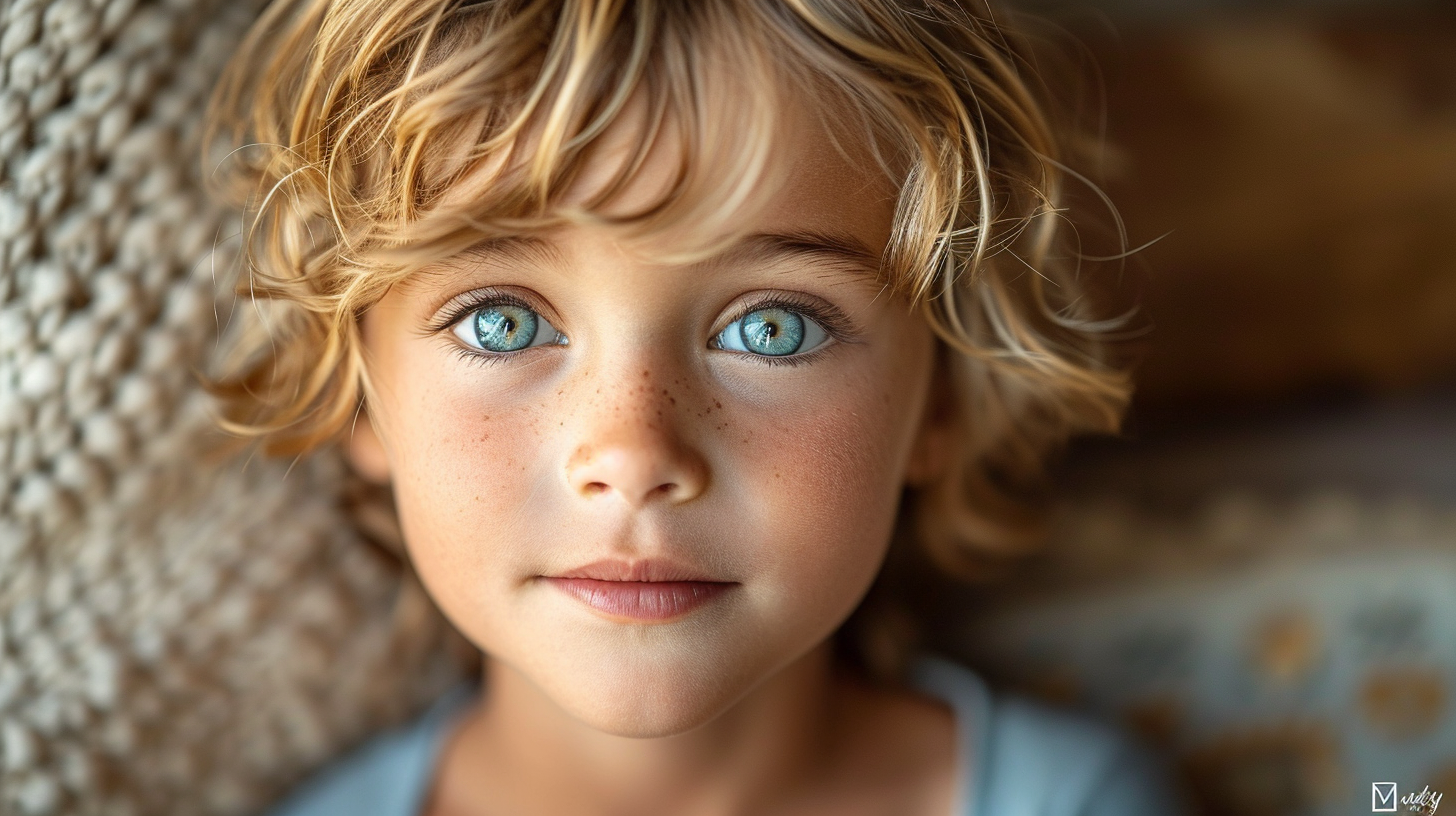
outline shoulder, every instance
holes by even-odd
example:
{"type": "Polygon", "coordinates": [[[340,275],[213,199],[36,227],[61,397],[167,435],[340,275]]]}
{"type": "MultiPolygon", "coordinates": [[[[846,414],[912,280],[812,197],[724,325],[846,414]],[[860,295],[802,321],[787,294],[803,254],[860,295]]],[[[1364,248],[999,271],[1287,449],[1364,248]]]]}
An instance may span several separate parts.
{"type": "Polygon", "coordinates": [[[996,699],[986,755],[990,765],[986,793],[992,798],[985,808],[986,813],[1016,812],[1011,803],[1030,798],[1040,799],[1043,807],[1029,812],[1075,816],[1174,814],[1180,811],[1167,774],[1154,755],[1119,731],[1103,723],[1012,696],[996,699]]]}
{"type": "Polygon", "coordinates": [[[945,660],[932,659],[917,668],[917,681],[929,691],[950,699],[961,722],[961,740],[971,760],[970,776],[976,804],[967,811],[975,816],[1014,814],[1045,816],[1163,816],[1182,812],[1167,769],[1152,753],[1120,731],[1101,721],[1053,708],[1016,696],[992,692],[973,671],[945,660]]]}
{"type": "Polygon", "coordinates": [[[438,700],[420,717],[404,726],[379,735],[338,759],[301,785],[267,812],[267,816],[354,816],[365,813],[381,816],[416,816],[431,778],[436,755],[445,727],[472,697],[473,688],[462,684],[438,700]]]}

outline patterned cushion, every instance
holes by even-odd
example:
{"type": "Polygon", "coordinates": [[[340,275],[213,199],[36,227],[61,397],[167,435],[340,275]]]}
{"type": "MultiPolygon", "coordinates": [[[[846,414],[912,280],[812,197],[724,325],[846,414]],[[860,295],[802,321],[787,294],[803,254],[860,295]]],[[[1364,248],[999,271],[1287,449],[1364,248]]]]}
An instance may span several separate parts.
{"type": "Polygon", "coordinates": [[[1346,814],[1364,811],[1372,782],[1396,782],[1402,794],[1456,790],[1456,508],[1442,503],[1328,493],[1297,499],[1263,499],[1243,490],[1205,496],[1200,510],[1176,519],[1137,509],[1125,499],[1086,501],[1063,512],[1058,553],[1041,590],[1013,581],[1001,603],[949,637],[989,673],[1036,696],[1120,719],[1177,756],[1187,784],[1210,814],[1346,814]],[[1071,578],[1081,565],[1082,587],[1071,578]]]}

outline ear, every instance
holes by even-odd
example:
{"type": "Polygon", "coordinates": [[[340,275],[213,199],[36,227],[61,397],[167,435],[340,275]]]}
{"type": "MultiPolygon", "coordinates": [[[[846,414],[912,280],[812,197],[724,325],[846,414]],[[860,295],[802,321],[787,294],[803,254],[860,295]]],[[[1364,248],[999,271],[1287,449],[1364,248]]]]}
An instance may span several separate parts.
{"type": "Polygon", "coordinates": [[[365,409],[361,408],[355,421],[346,446],[346,457],[356,472],[367,481],[386,486],[390,481],[390,465],[383,445],[365,409]]]}
{"type": "Polygon", "coordinates": [[[946,364],[947,350],[938,342],[928,395],[907,465],[905,481],[908,486],[918,488],[928,485],[940,478],[950,464],[950,456],[955,447],[958,419],[954,394],[946,364]]]}

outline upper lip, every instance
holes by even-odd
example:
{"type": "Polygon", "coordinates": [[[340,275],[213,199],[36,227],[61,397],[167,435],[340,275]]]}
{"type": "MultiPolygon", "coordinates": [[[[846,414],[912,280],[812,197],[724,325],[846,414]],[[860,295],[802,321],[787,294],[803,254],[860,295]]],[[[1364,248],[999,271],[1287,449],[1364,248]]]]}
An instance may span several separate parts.
{"type": "Polygon", "coordinates": [[[585,579],[626,582],[699,582],[730,583],[715,579],[692,567],[665,559],[643,559],[637,560],[603,559],[547,577],[585,579]]]}

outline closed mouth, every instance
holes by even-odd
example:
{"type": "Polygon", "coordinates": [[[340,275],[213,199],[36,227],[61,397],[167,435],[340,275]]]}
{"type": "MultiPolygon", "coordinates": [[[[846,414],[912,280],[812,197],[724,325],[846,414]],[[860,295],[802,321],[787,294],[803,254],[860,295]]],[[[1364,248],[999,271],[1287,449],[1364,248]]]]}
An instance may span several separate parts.
{"type": "Polygon", "coordinates": [[[583,578],[547,577],[547,581],[569,596],[610,617],[642,622],[662,622],[680,617],[718,597],[738,584],[731,582],[687,581],[618,581],[583,578]]]}
{"type": "Polygon", "coordinates": [[[542,578],[564,593],[609,618],[632,622],[665,622],[681,617],[719,597],[738,583],[730,581],[715,580],[700,570],[671,561],[656,559],[633,561],[608,559],[542,578]]]}

